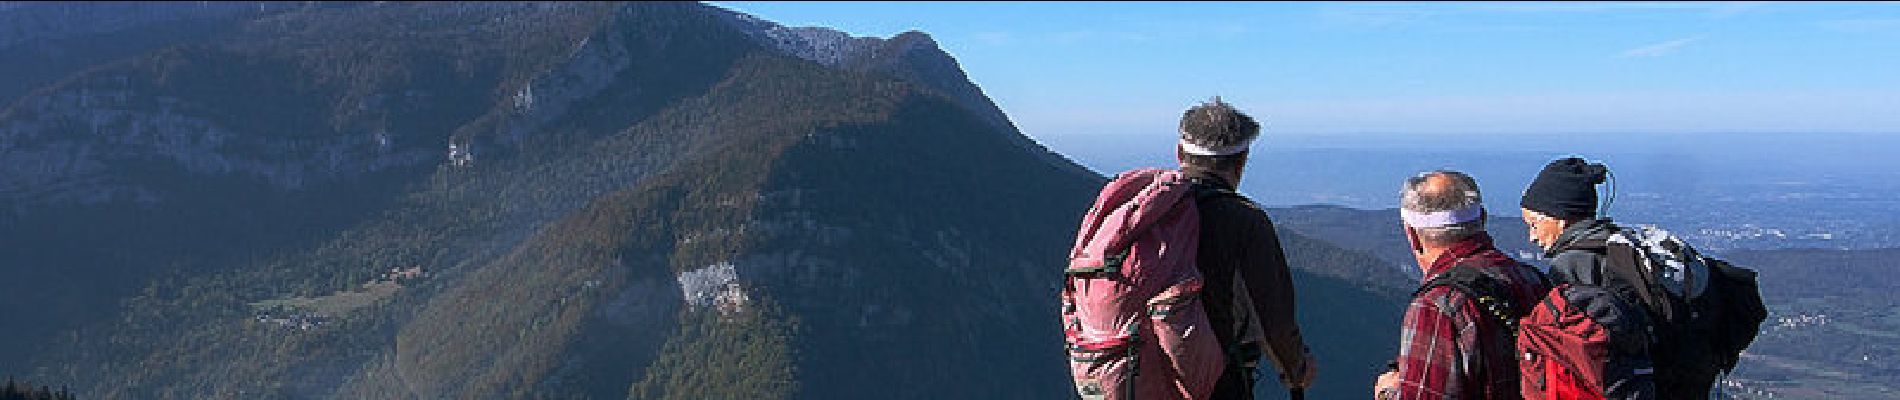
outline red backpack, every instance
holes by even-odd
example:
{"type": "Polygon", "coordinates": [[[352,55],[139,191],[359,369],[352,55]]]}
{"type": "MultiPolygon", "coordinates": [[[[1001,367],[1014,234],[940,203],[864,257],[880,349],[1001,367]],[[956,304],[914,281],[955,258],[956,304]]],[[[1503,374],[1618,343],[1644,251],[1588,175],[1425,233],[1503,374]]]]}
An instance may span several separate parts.
{"type": "Polygon", "coordinates": [[[1520,372],[1520,389],[1525,400],[1655,399],[1653,364],[1649,357],[1649,322],[1641,309],[1619,298],[1602,286],[1576,286],[1566,283],[1555,286],[1518,324],[1517,341],[1520,372]]]}
{"type": "Polygon", "coordinates": [[[1199,298],[1202,280],[1195,263],[1200,219],[1191,184],[1176,170],[1143,169],[1120,174],[1104,187],[1082,223],[1065,272],[1061,300],[1061,313],[1072,374],[1079,396],[1091,400],[1207,398],[1225,367],[1225,359],[1199,298]]]}

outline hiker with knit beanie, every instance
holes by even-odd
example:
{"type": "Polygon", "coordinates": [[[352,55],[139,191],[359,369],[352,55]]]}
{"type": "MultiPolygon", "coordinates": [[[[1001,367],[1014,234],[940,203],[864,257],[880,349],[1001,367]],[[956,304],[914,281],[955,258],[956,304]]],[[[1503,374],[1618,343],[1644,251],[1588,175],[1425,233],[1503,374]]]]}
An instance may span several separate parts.
{"type": "MultiPolygon", "coordinates": [[[[1598,219],[1598,198],[1597,185],[1605,182],[1608,171],[1602,164],[1591,163],[1580,158],[1571,157],[1555,160],[1546,165],[1527,189],[1520,202],[1525,223],[1530,229],[1529,239],[1541,248],[1547,258],[1559,255],[1580,239],[1590,238],[1602,240],[1615,228],[1608,219],[1598,219]]],[[[1566,266],[1590,265],[1594,260],[1577,258],[1584,254],[1577,254],[1563,260],[1566,266]]],[[[1554,260],[1552,273],[1561,273],[1557,267],[1554,260]]]]}
{"type": "Polygon", "coordinates": [[[1652,225],[1621,226],[1600,215],[1597,188],[1610,177],[1606,166],[1571,156],[1548,163],[1523,194],[1520,204],[1530,238],[1550,261],[1551,292],[1518,324],[1517,341],[1524,398],[1533,400],[1575,398],[1640,399],[1709,399],[1719,380],[1739,362],[1739,354],[1752,341],[1766,315],[1753,272],[1701,254],[1678,237],[1652,225]]]}

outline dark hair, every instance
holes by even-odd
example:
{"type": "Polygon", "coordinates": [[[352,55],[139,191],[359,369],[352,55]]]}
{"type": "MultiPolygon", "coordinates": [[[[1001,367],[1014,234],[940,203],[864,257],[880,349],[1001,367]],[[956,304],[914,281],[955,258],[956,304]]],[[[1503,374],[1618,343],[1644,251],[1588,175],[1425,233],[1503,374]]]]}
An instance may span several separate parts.
{"type": "MultiPolygon", "coordinates": [[[[1204,147],[1228,147],[1248,142],[1258,137],[1260,132],[1260,125],[1251,117],[1233,107],[1217,96],[1209,101],[1186,110],[1181,119],[1179,128],[1182,140],[1204,147]]],[[[1247,152],[1223,156],[1206,156],[1181,153],[1181,158],[1186,164],[1215,169],[1234,169],[1245,161],[1247,152]]]]}

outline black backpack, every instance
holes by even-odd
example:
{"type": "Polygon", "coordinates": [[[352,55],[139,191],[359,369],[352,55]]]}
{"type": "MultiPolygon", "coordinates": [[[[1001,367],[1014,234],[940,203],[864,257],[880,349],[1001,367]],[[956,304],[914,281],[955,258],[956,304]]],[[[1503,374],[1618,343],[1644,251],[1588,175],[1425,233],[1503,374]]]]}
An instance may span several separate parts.
{"type": "Polygon", "coordinates": [[[1654,377],[1658,399],[1685,399],[1706,398],[1716,386],[1716,380],[1734,368],[1742,351],[1753,341],[1767,315],[1759,290],[1755,272],[1700,253],[1675,236],[1653,226],[1639,226],[1633,229],[1617,228],[1604,240],[1580,240],[1570,248],[1602,255],[1600,286],[1632,304],[1641,304],[1649,315],[1653,343],[1648,346],[1656,373],[1654,377]]]}

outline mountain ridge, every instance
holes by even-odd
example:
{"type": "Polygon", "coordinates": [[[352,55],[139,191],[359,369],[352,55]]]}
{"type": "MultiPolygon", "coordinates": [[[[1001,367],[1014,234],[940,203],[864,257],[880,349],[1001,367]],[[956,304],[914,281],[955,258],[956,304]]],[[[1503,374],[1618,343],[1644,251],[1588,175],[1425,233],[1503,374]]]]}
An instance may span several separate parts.
{"type": "MultiPolygon", "coordinates": [[[[138,248],[88,240],[21,256],[0,251],[0,260],[35,259],[37,265],[80,265],[84,274],[118,273],[128,289],[108,311],[74,311],[75,327],[21,340],[40,352],[31,362],[35,381],[74,383],[86,397],[347,398],[529,397],[759,398],[1045,398],[1069,393],[1052,308],[1061,259],[1087,201],[1105,180],[1045,150],[980,105],[944,89],[944,81],[975,88],[945,54],[922,34],[892,37],[888,60],[925,60],[834,67],[763,45],[727,25],[722,9],[683,2],[617,5],[341,5],[276,13],[266,24],[307,33],[248,48],[266,52],[312,48],[340,54],[395,54],[394,65],[421,70],[471,62],[474,79],[415,99],[468,96],[452,117],[411,115],[427,134],[391,134],[389,147],[419,153],[415,167],[392,172],[373,188],[362,176],[288,189],[253,181],[178,200],[58,204],[74,213],[180,214],[125,233],[132,237],[174,237],[175,243],[138,248]],[[569,22],[521,42],[447,52],[403,46],[404,35],[338,41],[326,32],[354,21],[406,21],[499,29],[540,17],[569,22]],[[211,226],[222,210],[268,195],[286,196],[283,214],[260,213],[229,223],[250,229],[211,226]],[[238,237],[280,231],[268,245],[204,241],[196,226],[238,237]],[[128,253],[126,260],[77,261],[71,254],[88,246],[128,253]],[[548,43],[539,55],[503,62],[490,56],[527,43],[548,43]],[[419,271],[413,278],[384,278],[403,270],[419,271]],[[233,243],[249,250],[215,250],[233,243]]],[[[1339,360],[1314,394],[1351,395],[1393,344],[1365,333],[1396,322],[1396,293],[1331,266],[1377,263],[1377,259],[1296,234],[1287,235],[1305,307],[1351,303],[1352,314],[1307,311],[1301,317],[1324,360],[1339,360]]],[[[350,150],[376,154],[376,132],[336,127],[375,123],[377,114],[350,106],[405,88],[369,81],[337,83],[302,129],[281,134],[365,141],[350,150]]],[[[188,48],[164,51],[171,78],[222,71],[217,62],[256,56],[188,48]]],[[[197,114],[247,116],[232,109],[302,109],[308,99],[261,96],[247,99],[209,98],[197,114]]],[[[198,193],[217,178],[186,171],[125,177],[158,193],[198,193]]],[[[31,206],[13,214],[41,228],[71,217],[31,206]]],[[[337,72],[386,64],[376,59],[357,65],[315,55],[337,72]]],[[[258,70],[297,88],[300,69],[258,70]]],[[[28,132],[62,139],[87,138],[89,129],[28,132]]],[[[100,288],[72,273],[44,278],[100,288]]],[[[0,273],[16,277],[48,270],[14,267],[0,273]]],[[[432,39],[451,43],[474,36],[447,33],[432,39]]],[[[123,224],[108,218],[92,221],[105,230],[123,224]]],[[[284,150],[303,157],[311,147],[287,146],[284,150]]],[[[89,227],[66,237],[89,238],[89,227]]],[[[161,158],[140,165],[176,165],[161,158]]]]}

